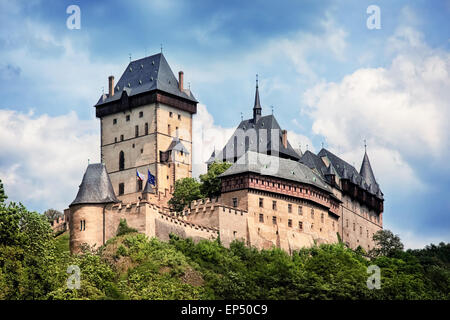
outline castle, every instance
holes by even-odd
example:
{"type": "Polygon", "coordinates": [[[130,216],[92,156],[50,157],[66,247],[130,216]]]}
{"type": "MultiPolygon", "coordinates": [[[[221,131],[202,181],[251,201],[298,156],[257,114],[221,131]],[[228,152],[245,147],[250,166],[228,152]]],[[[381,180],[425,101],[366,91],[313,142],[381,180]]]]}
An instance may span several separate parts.
{"type": "Polygon", "coordinates": [[[260,249],[276,246],[288,252],[318,243],[334,243],[340,240],[352,248],[361,247],[368,251],[374,246],[372,235],[382,228],[383,195],[374,175],[366,151],[359,173],[354,167],[324,148],[317,154],[292,148],[287,137],[287,131],[282,129],[273,115],[263,116],[257,83],[252,118],[243,120],[222,150],[213,153],[207,163],[229,161],[233,165],[221,175],[221,195],[215,198],[194,201],[180,213],[172,212],[168,205],[176,180],[192,176],[192,119],[197,110],[197,101],[189,89],[184,88],[182,71],[176,79],[163,54],[159,53],[136,61],[131,61],[115,86],[113,76],[109,76],[109,92],[101,96],[95,107],[101,130],[101,163],[88,165],[76,198],[65,211],[70,231],[70,252],[79,252],[83,244],[100,246],[116,235],[120,220],[125,219],[128,225],[149,236],[168,241],[170,233],[195,240],[219,238],[226,247],[235,239],[260,249]],[[149,180],[140,177],[149,171],[154,177],[154,184],[149,180]]]}

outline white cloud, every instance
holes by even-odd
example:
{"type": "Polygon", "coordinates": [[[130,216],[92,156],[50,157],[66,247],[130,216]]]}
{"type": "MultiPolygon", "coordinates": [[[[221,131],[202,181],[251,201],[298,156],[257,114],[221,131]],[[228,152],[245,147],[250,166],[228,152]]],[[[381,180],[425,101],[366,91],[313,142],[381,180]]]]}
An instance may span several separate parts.
{"type": "Polygon", "coordinates": [[[293,131],[288,131],[287,137],[289,142],[294,149],[302,148],[301,149],[304,153],[307,149],[313,152],[315,152],[315,150],[311,140],[307,137],[303,135],[296,133],[293,131]]]}
{"type": "Polygon", "coordinates": [[[214,120],[212,116],[208,111],[205,105],[201,104],[198,104],[197,111],[193,118],[193,177],[198,177],[198,175],[206,172],[206,165],[205,163],[209,158],[214,149],[221,150],[231,136],[235,129],[236,128],[224,128],[218,125],[214,124],[214,120]]]}
{"type": "Polygon", "coordinates": [[[67,207],[75,196],[83,174],[90,158],[91,163],[99,161],[99,143],[98,124],[96,120],[80,120],[74,112],[65,115],[53,117],[44,114],[37,117],[31,112],[26,114],[10,110],[0,110],[0,148],[3,152],[0,156],[0,178],[3,182],[10,201],[20,201],[30,205],[34,209],[45,209],[52,207],[61,210],[67,207]],[[48,207],[41,208],[41,204],[48,207]]]}
{"type": "Polygon", "coordinates": [[[304,99],[309,108],[309,113],[313,120],[312,132],[324,136],[332,148],[341,148],[341,153],[353,160],[352,150],[362,149],[363,139],[367,139],[370,156],[376,175],[390,187],[400,187],[412,191],[418,187],[423,187],[411,166],[412,159],[431,161],[442,164],[448,154],[450,133],[448,129],[450,90],[450,53],[430,49],[422,42],[420,33],[411,29],[400,28],[389,41],[391,49],[398,52],[388,68],[376,68],[360,69],[345,77],[338,83],[331,82],[318,84],[305,93],[304,99]]]}

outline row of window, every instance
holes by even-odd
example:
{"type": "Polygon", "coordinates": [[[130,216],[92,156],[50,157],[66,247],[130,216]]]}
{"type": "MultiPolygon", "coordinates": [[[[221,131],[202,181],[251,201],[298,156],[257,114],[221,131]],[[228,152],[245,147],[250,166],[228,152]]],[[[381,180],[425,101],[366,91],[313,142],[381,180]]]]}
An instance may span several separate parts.
{"type": "MultiPolygon", "coordinates": [[[[149,128],[148,123],[145,123],[144,128],[144,135],[148,135],[149,133],[149,128]]],[[[139,137],[139,127],[137,124],[135,127],[135,137],[139,137]]],[[[120,141],[124,141],[124,134],[120,135],[120,141]]],[[[115,143],[119,142],[118,141],[118,139],[116,136],[115,138],[115,143]]]]}
{"type": "MultiPolygon", "coordinates": [[[[142,118],[144,114],[143,115],[143,111],[140,111],[139,114],[139,118],[142,118]]],[[[113,125],[116,125],[117,123],[117,118],[114,118],[113,121],[113,125]]],[[[126,121],[130,121],[130,115],[126,115],[126,121]]],[[[169,112],[169,117],[173,118],[173,112],[169,112]]],[[[179,120],[181,120],[181,114],[177,114],[178,121],[179,120]]]]}
{"type": "MultiPolygon", "coordinates": [[[[169,117],[173,118],[173,112],[169,112],[169,117]]],[[[181,120],[181,115],[179,114],[177,114],[178,120],[181,120]]]]}
{"type": "MultiPolygon", "coordinates": [[[[363,230],[362,226],[359,226],[359,234],[361,235],[363,234],[363,230]]],[[[356,224],[357,223],[353,222],[353,231],[356,231],[356,224]]],[[[349,225],[349,219],[346,219],[346,226],[348,229],[349,225]]],[[[369,238],[369,231],[370,230],[366,229],[366,237],[369,238]]],[[[372,235],[373,237],[373,234],[372,235]]]]}
{"type": "MultiPolygon", "coordinates": [[[[264,223],[264,216],[263,214],[259,214],[259,221],[260,223],[264,223]]],[[[277,218],[276,216],[272,216],[272,223],[273,225],[277,225],[277,218]]],[[[298,228],[301,230],[303,230],[303,223],[304,222],[300,221],[298,223],[298,228]]],[[[293,226],[293,222],[292,219],[288,219],[288,227],[292,227],[293,226]]],[[[333,231],[335,228],[335,223],[336,222],[332,221],[332,225],[333,231]]],[[[311,223],[311,229],[314,229],[314,223],[311,223]]],[[[322,231],[322,228],[320,228],[320,231],[322,231]]]]}

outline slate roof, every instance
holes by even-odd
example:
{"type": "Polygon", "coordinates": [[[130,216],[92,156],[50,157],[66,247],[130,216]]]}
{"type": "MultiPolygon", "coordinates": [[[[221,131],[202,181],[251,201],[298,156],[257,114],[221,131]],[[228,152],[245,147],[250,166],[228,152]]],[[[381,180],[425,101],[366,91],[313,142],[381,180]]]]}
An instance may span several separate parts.
{"type": "Polygon", "coordinates": [[[119,202],[115,195],[108,173],[107,173],[105,165],[100,163],[95,164],[89,164],[83,177],[82,183],[79,187],[78,193],[74,201],[69,205],[72,206],[78,204],[93,204],[104,203],[119,202]]]}
{"type": "Polygon", "coordinates": [[[383,195],[378,184],[375,180],[373,172],[371,168],[367,153],[365,153],[361,169],[361,174],[351,165],[334,154],[328,150],[322,148],[318,154],[319,160],[323,162],[320,158],[326,156],[332,164],[338,174],[341,178],[348,179],[354,184],[358,185],[363,189],[373,194],[379,198],[379,199],[383,199],[383,195]]]}
{"type": "Polygon", "coordinates": [[[152,194],[156,193],[155,190],[155,188],[150,184],[148,180],[147,181],[143,190],[142,193],[152,193],[152,194]]]}
{"type": "Polygon", "coordinates": [[[213,153],[208,161],[213,162],[214,160],[221,161],[225,158],[228,162],[234,162],[234,157],[240,158],[246,150],[264,153],[266,154],[269,149],[272,156],[279,154],[280,157],[289,158],[296,160],[301,159],[297,152],[293,149],[288,140],[287,147],[286,149],[282,143],[282,131],[277,121],[273,115],[267,115],[261,117],[255,122],[253,118],[241,121],[236,130],[221,151],[213,153]],[[245,145],[245,135],[248,135],[248,146],[245,145]],[[237,139],[238,146],[234,147],[235,136],[237,139]],[[227,154],[227,151],[231,151],[231,154],[227,154]],[[238,136],[243,133],[244,136],[238,136]],[[273,141],[274,137],[277,141],[273,141]],[[266,141],[265,145],[262,144],[266,141]]]}
{"type": "Polygon", "coordinates": [[[311,169],[316,169],[322,177],[324,177],[327,169],[326,165],[324,163],[320,157],[308,150],[306,151],[305,151],[299,162],[304,164],[310,168],[311,169]]]}
{"type": "Polygon", "coordinates": [[[115,86],[115,93],[112,97],[107,94],[102,95],[96,105],[97,106],[120,99],[122,91],[126,91],[129,97],[135,95],[145,92],[156,90],[162,91],[194,102],[198,102],[197,101],[189,90],[180,91],[179,89],[178,82],[163,54],[159,53],[154,55],[130,62],[115,86]]]}
{"type": "MultiPolygon", "coordinates": [[[[367,152],[365,152],[363,160],[360,171],[360,175],[364,178],[368,185],[372,187],[374,186],[378,186],[378,183],[376,182],[374,174],[371,167],[367,152]]],[[[374,189],[374,193],[375,193],[379,190],[374,189]]]]}
{"type": "Polygon", "coordinates": [[[181,151],[187,154],[189,154],[189,152],[180,140],[179,138],[175,137],[174,137],[171,143],[166,151],[170,151],[174,150],[177,151],[181,151]]]}
{"type": "Polygon", "coordinates": [[[331,187],[326,184],[321,178],[321,177],[305,165],[296,161],[281,158],[274,156],[259,153],[252,151],[248,151],[236,161],[231,167],[218,177],[223,177],[248,172],[258,173],[257,174],[270,176],[292,181],[309,184],[317,187],[327,192],[331,192],[331,187]]]}

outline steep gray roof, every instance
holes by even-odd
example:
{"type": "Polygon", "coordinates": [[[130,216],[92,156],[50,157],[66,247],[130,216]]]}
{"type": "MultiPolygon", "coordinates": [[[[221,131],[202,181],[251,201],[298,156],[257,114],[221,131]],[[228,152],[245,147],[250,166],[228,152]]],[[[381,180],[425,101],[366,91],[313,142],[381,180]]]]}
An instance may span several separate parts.
{"type": "Polygon", "coordinates": [[[180,140],[179,138],[175,137],[174,137],[171,143],[166,151],[172,151],[170,150],[180,151],[185,152],[183,153],[189,154],[189,152],[180,140]]]}
{"type": "MultiPolygon", "coordinates": [[[[365,180],[369,186],[378,186],[378,184],[375,179],[374,174],[371,167],[367,152],[365,152],[363,160],[360,171],[360,174],[365,180]]],[[[376,189],[374,193],[378,192],[377,191],[376,189]]]]}
{"type": "Polygon", "coordinates": [[[280,157],[298,160],[300,157],[294,150],[288,140],[286,149],[282,143],[282,131],[277,121],[273,115],[261,116],[255,123],[254,118],[241,121],[236,130],[228,141],[224,148],[219,152],[215,154],[215,159],[222,162],[224,158],[230,162],[234,162],[234,157],[240,158],[246,151],[253,151],[265,153],[270,150],[271,155],[279,155],[280,157]],[[248,136],[248,145],[246,145],[245,136],[248,136]],[[235,146],[235,138],[238,144],[239,145],[235,146]],[[230,155],[225,151],[231,151],[230,155]],[[277,138],[277,141],[272,140],[277,138]]]}
{"type": "Polygon", "coordinates": [[[336,171],[341,178],[348,179],[354,184],[359,185],[363,189],[367,191],[381,199],[383,199],[383,195],[378,184],[375,180],[367,155],[365,154],[362,165],[361,170],[361,175],[354,167],[331,152],[325,149],[321,149],[317,156],[321,157],[326,156],[330,161],[333,165],[336,171]],[[363,171],[365,175],[362,175],[363,171]],[[368,179],[365,179],[367,175],[368,179]]]}
{"type": "Polygon", "coordinates": [[[218,177],[223,177],[243,173],[250,172],[279,178],[287,180],[309,184],[317,187],[328,192],[331,192],[331,188],[323,181],[319,175],[315,173],[305,165],[296,161],[281,158],[251,151],[247,151],[244,155],[237,160],[231,167],[218,177]]]}
{"type": "Polygon", "coordinates": [[[299,161],[299,162],[304,164],[310,168],[310,169],[314,169],[315,168],[323,178],[325,174],[327,169],[327,168],[325,164],[320,157],[308,150],[304,152],[304,153],[299,161]]]}
{"type": "Polygon", "coordinates": [[[152,193],[152,194],[156,193],[155,190],[155,188],[150,184],[148,180],[147,181],[143,190],[142,193],[152,193]]]}
{"type": "Polygon", "coordinates": [[[129,97],[141,93],[155,90],[159,90],[191,101],[196,102],[197,101],[189,90],[180,91],[179,89],[178,82],[163,54],[159,53],[154,55],[130,62],[115,86],[115,93],[112,97],[106,94],[102,95],[96,105],[97,106],[120,99],[122,91],[126,91],[129,97]]]}
{"type": "Polygon", "coordinates": [[[78,193],[74,201],[69,205],[72,206],[78,204],[93,204],[104,203],[119,202],[115,195],[108,173],[107,173],[105,165],[100,163],[95,164],[89,164],[83,177],[82,183],[79,187],[78,193]]]}

